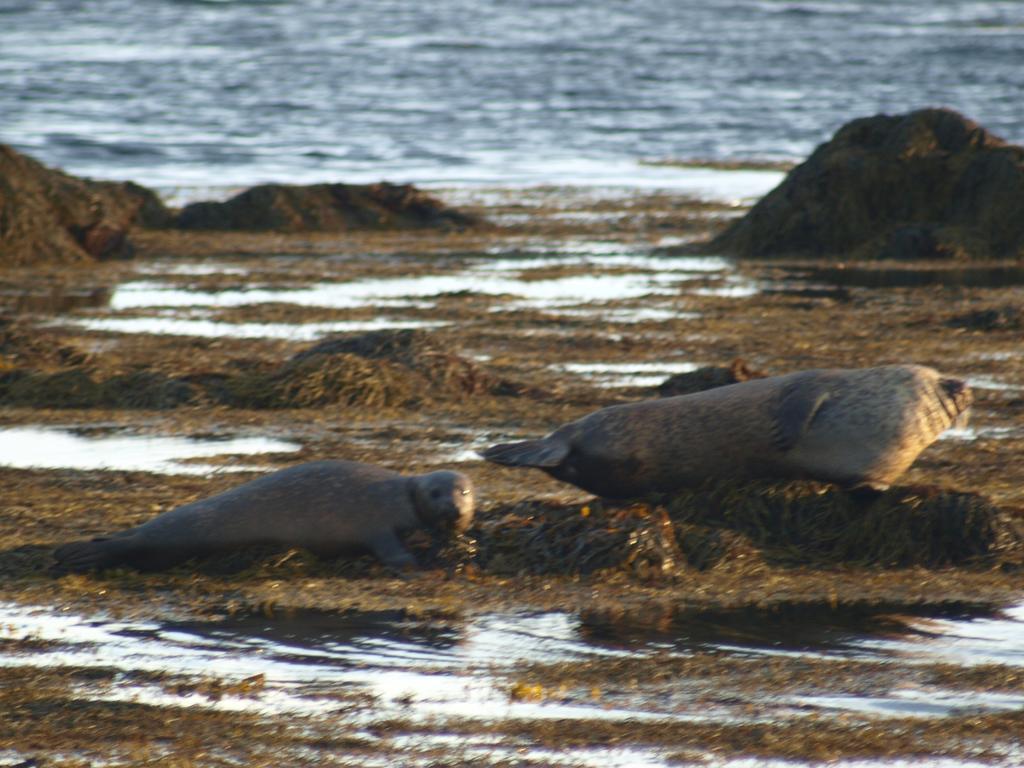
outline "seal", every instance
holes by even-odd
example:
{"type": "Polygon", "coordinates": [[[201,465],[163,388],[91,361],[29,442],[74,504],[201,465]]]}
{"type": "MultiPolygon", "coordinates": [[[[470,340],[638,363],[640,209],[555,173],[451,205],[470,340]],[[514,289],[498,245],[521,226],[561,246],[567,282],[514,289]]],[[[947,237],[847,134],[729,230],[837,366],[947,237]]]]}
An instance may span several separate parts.
{"type": "Polygon", "coordinates": [[[940,433],[955,423],[964,423],[973,396],[964,381],[943,377],[933,369],[912,364],[856,369],[817,369],[741,382],[696,393],[607,407],[567,424],[541,439],[492,446],[481,454],[490,462],[517,467],[534,467],[592,493],[609,498],[627,498],[697,486],[708,480],[813,479],[835,483],[847,488],[866,487],[882,490],[894,481],[940,433]]]}
{"type": "Polygon", "coordinates": [[[69,543],[54,550],[59,569],[78,572],[126,565],[141,570],[162,570],[194,557],[208,555],[257,544],[304,548],[323,558],[367,549],[389,567],[403,569],[415,566],[415,558],[399,540],[399,534],[419,528],[463,531],[473,522],[474,496],[470,479],[459,472],[443,471],[408,477],[384,468],[350,461],[319,461],[296,465],[259,478],[220,493],[170,510],[136,527],[103,538],[69,543]]]}

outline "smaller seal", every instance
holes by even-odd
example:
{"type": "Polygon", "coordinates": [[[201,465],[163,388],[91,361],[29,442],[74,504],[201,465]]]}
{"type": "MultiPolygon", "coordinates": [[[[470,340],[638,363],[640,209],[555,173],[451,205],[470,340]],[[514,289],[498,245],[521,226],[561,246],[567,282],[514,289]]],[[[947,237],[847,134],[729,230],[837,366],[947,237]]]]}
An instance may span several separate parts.
{"type": "Polygon", "coordinates": [[[471,524],[474,512],[474,493],[470,479],[458,472],[440,471],[409,477],[381,467],[349,461],[320,461],[296,465],[251,481],[211,497],[177,507],[138,526],[106,537],[64,544],[54,551],[59,569],[80,572],[128,565],[140,570],[161,570],[198,556],[205,556],[253,545],[301,547],[323,558],[369,550],[387,566],[400,570],[416,566],[415,559],[399,539],[399,535],[419,528],[438,531],[463,531],[471,524]]]}

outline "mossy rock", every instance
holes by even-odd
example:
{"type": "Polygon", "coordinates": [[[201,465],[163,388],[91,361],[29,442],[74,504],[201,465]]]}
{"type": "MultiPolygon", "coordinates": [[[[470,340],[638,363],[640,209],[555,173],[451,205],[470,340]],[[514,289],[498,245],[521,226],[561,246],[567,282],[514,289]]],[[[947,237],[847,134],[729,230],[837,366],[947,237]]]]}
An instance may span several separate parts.
{"type": "Polygon", "coordinates": [[[983,331],[1020,330],[1024,329],[1024,306],[1010,304],[1001,306],[979,309],[951,317],[946,324],[952,327],[983,331]]]}
{"type": "Polygon", "coordinates": [[[53,373],[22,370],[12,371],[0,377],[0,405],[60,409],[84,408],[171,409],[195,400],[199,393],[197,388],[185,382],[147,371],[138,371],[100,379],[81,368],[73,368],[53,373]]]}
{"type": "Polygon", "coordinates": [[[272,408],[300,408],[334,406],[356,406],[372,408],[395,407],[421,401],[426,382],[402,367],[383,361],[368,360],[357,355],[345,354],[332,355],[317,354],[290,361],[271,371],[250,371],[228,376],[208,377],[205,383],[206,391],[214,400],[233,407],[259,409],[272,408]]]}
{"type": "Polygon", "coordinates": [[[418,377],[410,375],[409,371],[386,361],[373,361],[351,354],[335,355],[315,355],[288,365],[274,382],[280,401],[291,407],[316,407],[335,404],[381,408],[399,406],[417,401],[425,383],[418,377]]]}
{"type": "Polygon", "coordinates": [[[293,356],[292,363],[299,363],[309,357],[339,355],[355,356],[371,361],[385,362],[407,369],[414,380],[425,381],[432,396],[455,396],[485,394],[500,395],[516,395],[528,393],[529,388],[514,382],[498,378],[475,363],[451,351],[445,343],[439,341],[432,335],[420,329],[396,329],[370,332],[358,335],[330,337],[293,356]]]}
{"type": "Polygon", "coordinates": [[[234,230],[290,232],[406,229],[419,228],[460,229],[480,223],[478,219],[449,207],[437,199],[411,185],[398,185],[382,182],[368,185],[354,185],[337,183],[302,186],[271,184],[255,186],[224,202],[198,202],[186,206],[173,221],[175,227],[188,230],[234,230]]]}
{"type": "Polygon", "coordinates": [[[688,572],[715,568],[761,570],[771,566],[891,568],[1012,567],[1024,566],[1024,516],[1020,510],[1003,510],[981,495],[937,489],[894,488],[884,493],[848,493],[834,487],[808,482],[780,484],[758,483],[741,486],[719,485],[628,505],[597,501],[567,506],[538,502],[526,502],[496,511],[470,532],[477,540],[477,562],[483,570],[501,574],[589,574],[601,571],[623,572],[643,581],[672,579],[688,572]]]}
{"type": "Polygon", "coordinates": [[[131,257],[134,250],[128,235],[133,226],[159,227],[167,224],[171,215],[152,191],[131,182],[104,182],[78,178],[50,168],[8,146],[0,145],[0,265],[25,265],[48,262],[68,263],[85,262],[97,259],[119,259],[131,257]]]}
{"type": "Polygon", "coordinates": [[[958,113],[943,109],[925,109],[901,115],[880,115],[855,120],[841,127],[830,141],[819,146],[807,160],[792,170],[782,183],[710,243],[714,250],[742,257],[773,258],[899,259],[903,260],[1021,258],[1024,254],[1024,149],[1000,139],[958,113]]]}
{"type": "Polygon", "coordinates": [[[737,487],[721,485],[702,490],[677,494],[664,502],[674,522],[732,531],[742,534],[771,561],[779,563],[824,565],[843,564],[877,567],[922,566],[932,568],[996,562],[1024,562],[1024,530],[1021,515],[999,508],[982,495],[932,488],[893,488],[880,494],[868,491],[849,493],[835,487],[806,482],[782,484],[758,483],[737,487]]]}

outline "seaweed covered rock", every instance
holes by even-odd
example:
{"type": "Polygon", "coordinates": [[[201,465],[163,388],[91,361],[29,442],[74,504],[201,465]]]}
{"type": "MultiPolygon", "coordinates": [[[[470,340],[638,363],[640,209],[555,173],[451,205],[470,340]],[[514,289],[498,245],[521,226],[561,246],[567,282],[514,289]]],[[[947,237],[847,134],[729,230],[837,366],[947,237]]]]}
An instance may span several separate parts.
{"type": "Polygon", "coordinates": [[[135,225],[153,227],[164,226],[170,215],[153,192],[131,182],[103,182],[81,179],[47,167],[7,146],[0,145],[0,265],[25,265],[47,262],[73,263],[101,259],[129,258],[134,251],[127,233],[135,225]]]}
{"type": "Polygon", "coordinates": [[[170,409],[195,401],[199,396],[199,390],[186,382],[147,371],[135,371],[102,378],[80,368],[77,367],[53,372],[18,370],[0,374],[0,405],[58,409],[79,408],[170,409]]]}
{"type": "Polygon", "coordinates": [[[622,570],[644,581],[668,579],[686,565],[671,522],[663,508],[651,508],[642,504],[614,508],[600,503],[564,506],[541,502],[523,502],[504,512],[497,519],[482,523],[470,532],[477,540],[477,560],[483,570],[496,574],[529,573],[587,574],[608,570],[622,570]]]}
{"type": "Polygon", "coordinates": [[[1006,142],[959,114],[946,109],[925,109],[901,115],[880,115],[851,121],[789,173],[783,182],[711,242],[715,249],[742,257],[764,258],[779,257],[866,259],[961,259],[1016,258],[1024,257],[1024,148],[1006,142]]]}
{"type": "Polygon", "coordinates": [[[231,370],[206,371],[175,376],[144,368],[128,372],[98,370],[88,356],[73,348],[55,344],[37,331],[0,317],[0,405],[58,408],[116,407],[161,409],[205,402],[250,409],[315,408],[327,406],[389,408],[416,405],[430,400],[480,395],[520,395],[534,390],[495,377],[470,361],[444,349],[440,343],[421,331],[380,332],[332,339],[316,344],[283,363],[250,361],[231,370]]]}
{"type": "Polygon", "coordinates": [[[718,387],[768,376],[765,372],[751,368],[743,359],[737,358],[727,366],[705,366],[694,371],[673,375],[657,386],[659,396],[666,397],[695,393],[718,387]]]}
{"type": "Polygon", "coordinates": [[[881,567],[923,566],[933,568],[975,564],[1024,563],[1024,520],[1012,511],[1000,509],[984,496],[935,488],[893,487],[881,494],[864,497],[810,481],[783,484],[755,483],[737,488],[723,485],[677,495],[665,502],[673,522],[730,530],[742,534],[771,562],[825,566],[841,564],[881,567]]]}
{"type": "Polygon", "coordinates": [[[85,362],[88,356],[73,347],[60,343],[60,337],[47,330],[8,316],[0,316],[0,370],[7,371],[23,368],[53,369],[68,366],[79,365],[85,362]]]}
{"type": "Polygon", "coordinates": [[[427,332],[417,329],[400,329],[369,332],[354,336],[331,337],[296,355],[292,360],[293,365],[317,356],[349,355],[373,361],[385,361],[409,370],[427,383],[430,390],[436,393],[453,395],[480,394],[511,395],[525,393],[526,387],[496,377],[473,362],[453,352],[427,332]]]}
{"type": "Polygon", "coordinates": [[[173,221],[176,227],[191,230],[234,230],[286,232],[424,228],[459,229],[478,223],[477,219],[454,209],[411,185],[398,185],[382,182],[377,184],[355,185],[338,183],[301,186],[270,184],[253,187],[224,202],[198,202],[186,206],[173,221]]]}
{"type": "Polygon", "coordinates": [[[470,395],[511,393],[513,388],[482,370],[473,362],[449,351],[433,337],[421,330],[404,329],[372,332],[353,336],[330,337],[297,354],[282,365],[268,371],[254,370],[236,375],[225,381],[215,398],[229,405],[254,408],[297,408],[333,405],[356,405],[381,408],[413,405],[429,399],[470,395]]]}
{"type": "Polygon", "coordinates": [[[407,373],[395,365],[375,363],[353,355],[326,355],[308,357],[287,367],[279,379],[278,388],[282,400],[294,407],[314,407],[330,404],[362,405],[372,407],[385,407],[407,403],[415,399],[418,382],[411,380],[407,373]]]}
{"type": "Polygon", "coordinates": [[[598,501],[565,506],[539,502],[523,502],[479,522],[470,533],[477,538],[477,560],[483,570],[498,573],[536,573],[585,574],[601,571],[622,572],[645,581],[671,579],[689,570],[728,569],[763,569],[772,565],[827,568],[840,565],[870,568],[925,567],[1021,567],[1024,563],[1024,518],[1020,510],[1001,509],[981,495],[936,489],[896,488],[868,499],[815,483],[797,482],[785,484],[756,483],[744,486],[717,485],[644,503],[622,505],[598,501]]]}

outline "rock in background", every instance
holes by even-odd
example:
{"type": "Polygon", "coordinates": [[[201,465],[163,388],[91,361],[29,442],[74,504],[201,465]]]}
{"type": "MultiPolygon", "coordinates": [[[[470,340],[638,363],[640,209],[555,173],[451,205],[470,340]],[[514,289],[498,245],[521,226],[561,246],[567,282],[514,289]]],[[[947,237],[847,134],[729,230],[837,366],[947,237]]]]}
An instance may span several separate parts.
{"type": "Polygon", "coordinates": [[[131,182],[96,181],[78,178],[47,167],[9,147],[0,144],[0,266],[20,266],[44,263],[70,263],[129,258],[135,253],[129,235],[131,228],[273,232],[332,232],[426,228],[450,230],[481,224],[479,218],[458,211],[411,185],[396,185],[384,182],[364,185],[328,184],[297,186],[270,184],[253,187],[224,202],[197,202],[177,212],[166,208],[155,192],[131,182]]]}
{"type": "Polygon", "coordinates": [[[170,216],[154,192],[129,182],[100,182],[77,178],[50,168],[8,147],[0,144],[0,265],[27,265],[46,262],[70,263],[100,259],[129,258],[134,250],[126,233],[134,225],[153,227],[165,226],[170,216]]]}
{"type": "Polygon", "coordinates": [[[806,161],[792,170],[783,182],[711,243],[715,249],[742,257],[765,258],[926,259],[1024,258],[1024,149],[996,137],[961,115],[945,109],[927,109],[896,116],[881,115],[854,120],[841,128],[830,141],[819,146],[806,161]]]}
{"type": "Polygon", "coordinates": [[[238,230],[288,232],[423,228],[458,229],[478,223],[476,219],[451,208],[411,185],[398,185],[383,182],[369,185],[321,184],[302,186],[270,184],[253,187],[224,202],[199,202],[186,206],[175,220],[175,227],[192,230],[238,230]]]}

